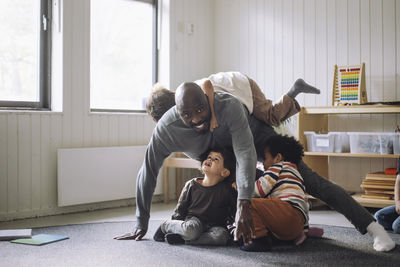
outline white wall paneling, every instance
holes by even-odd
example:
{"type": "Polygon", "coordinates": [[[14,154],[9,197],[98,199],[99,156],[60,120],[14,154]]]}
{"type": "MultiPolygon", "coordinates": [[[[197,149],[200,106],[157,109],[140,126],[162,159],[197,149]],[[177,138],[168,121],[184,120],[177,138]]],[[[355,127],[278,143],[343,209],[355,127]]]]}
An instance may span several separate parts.
{"type": "MultiPolygon", "coordinates": [[[[215,5],[216,22],[215,33],[215,69],[219,71],[234,69],[244,72],[259,83],[266,96],[275,101],[287,90],[299,76],[321,89],[321,95],[317,96],[302,94],[296,98],[302,106],[319,106],[330,105],[331,101],[333,78],[333,65],[338,64],[355,64],[366,63],[366,81],[368,101],[400,101],[400,84],[399,80],[400,62],[400,31],[400,0],[291,0],[239,1],[238,5],[227,4],[228,0],[216,0],[215,5]],[[235,27],[238,31],[238,35],[226,35],[226,25],[240,25],[235,27]],[[239,51],[229,54],[230,50],[227,44],[236,42],[240,38],[239,51]],[[239,66],[228,58],[234,58],[240,55],[239,66]]],[[[332,179],[339,182],[348,190],[361,191],[359,185],[367,171],[381,171],[386,167],[394,167],[397,161],[391,159],[352,159],[332,158],[329,171],[332,179]]],[[[342,131],[393,131],[395,126],[400,123],[400,115],[347,115],[333,116],[328,129],[342,131]]]]}

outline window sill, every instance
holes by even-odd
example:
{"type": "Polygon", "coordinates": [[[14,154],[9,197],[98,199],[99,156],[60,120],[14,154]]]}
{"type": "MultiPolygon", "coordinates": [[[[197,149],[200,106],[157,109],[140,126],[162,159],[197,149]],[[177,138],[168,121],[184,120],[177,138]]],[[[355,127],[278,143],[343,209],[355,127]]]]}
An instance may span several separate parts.
{"type": "Polygon", "coordinates": [[[145,111],[127,111],[109,110],[92,110],[88,113],[91,115],[111,115],[109,116],[116,115],[124,115],[131,116],[133,115],[138,116],[136,115],[143,116],[148,116],[147,112],[145,111]]]}
{"type": "Polygon", "coordinates": [[[35,114],[46,114],[48,115],[63,114],[63,112],[57,111],[46,110],[32,109],[0,109],[0,114],[16,114],[21,115],[30,114],[28,115],[35,114]]]}

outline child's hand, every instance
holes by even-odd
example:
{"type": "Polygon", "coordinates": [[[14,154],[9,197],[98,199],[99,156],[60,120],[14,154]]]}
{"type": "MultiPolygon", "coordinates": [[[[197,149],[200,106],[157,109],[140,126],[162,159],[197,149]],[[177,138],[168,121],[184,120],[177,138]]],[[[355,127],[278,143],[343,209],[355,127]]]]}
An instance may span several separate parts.
{"type": "Polygon", "coordinates": [[[236,181],[232,183],[232,189],[233,187],[236,191],[237,190],[237,186],[236,181]]]}
{"type": "Polygon", "coordinates": [[[210,123],[210,131],[213,132],[215,128],[219,127],[218,121],[217,121],[215,116],[212,116],[210,123]]]}
{"type": "Polygon", "coordinates": [[[395,206],[395,207],[397,214],[399,214],[400,216],[400,201],[396,201],[395,206]]]}

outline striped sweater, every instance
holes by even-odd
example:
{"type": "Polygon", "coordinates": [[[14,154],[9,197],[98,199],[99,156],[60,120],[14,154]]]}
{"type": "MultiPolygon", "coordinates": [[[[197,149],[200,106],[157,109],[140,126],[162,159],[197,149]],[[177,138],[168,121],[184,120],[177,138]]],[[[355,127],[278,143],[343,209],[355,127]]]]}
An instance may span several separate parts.
{"type": "Polygon", "coordinates": [[[305,193],[305,188],[303,179],[297,169],[296,165],[292,163],[283,161],[269,167],[259,179],[255,183],[255,188],[253,197],[264,198],[269,196],[276,197],[290,204],[301,211],[305,219],[304,229],[308,229],[308,209],[309,211],[308,202],[305,193]]]}

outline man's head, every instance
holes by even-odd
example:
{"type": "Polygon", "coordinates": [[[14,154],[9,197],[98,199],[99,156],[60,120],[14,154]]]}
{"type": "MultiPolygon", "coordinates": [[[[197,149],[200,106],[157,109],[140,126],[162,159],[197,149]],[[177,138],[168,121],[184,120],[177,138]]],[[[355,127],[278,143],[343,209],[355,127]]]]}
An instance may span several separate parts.
{"type": "Polygon", "coordinates": [[[267,140],[264,144],[264,170],[268,169],[272,165],[281,161],[287,161],[296,164],[298,164],[304,154],[302,145],[293,137],[279,135],[275,135],[267,139],[267,140]]]}
{"type": "Polygon", "coordinates": [[[165,112],[175,105],[175,94],[174,92],[167,89],[158,83],[156,83],[153,87],[153,89],[149,97],[146,102],[146,109],[147,113],[151,116],[155,122],[158,122],[161,118],[165,112]]]}
{"type": "Polygon", "coordinates": [[[196,131],[202,133],[206,133],[209,129],[211,114],[209,103],[207,97],[200,87],[196,83],[188,82],[182,84],[177,88],[175,96],[176,107],[179,114],[184,123],[196,131]]]}
{"type": "Polygon", "coordinates": [[[202,154],[200,158],[202,163],[201,167],[201,171],[206,174],[212,174],[221,176],[221,182],[223,180],[231,184],[235,179],[236,167],[236,159],[232,148],[215,147],[202,154]]]}

